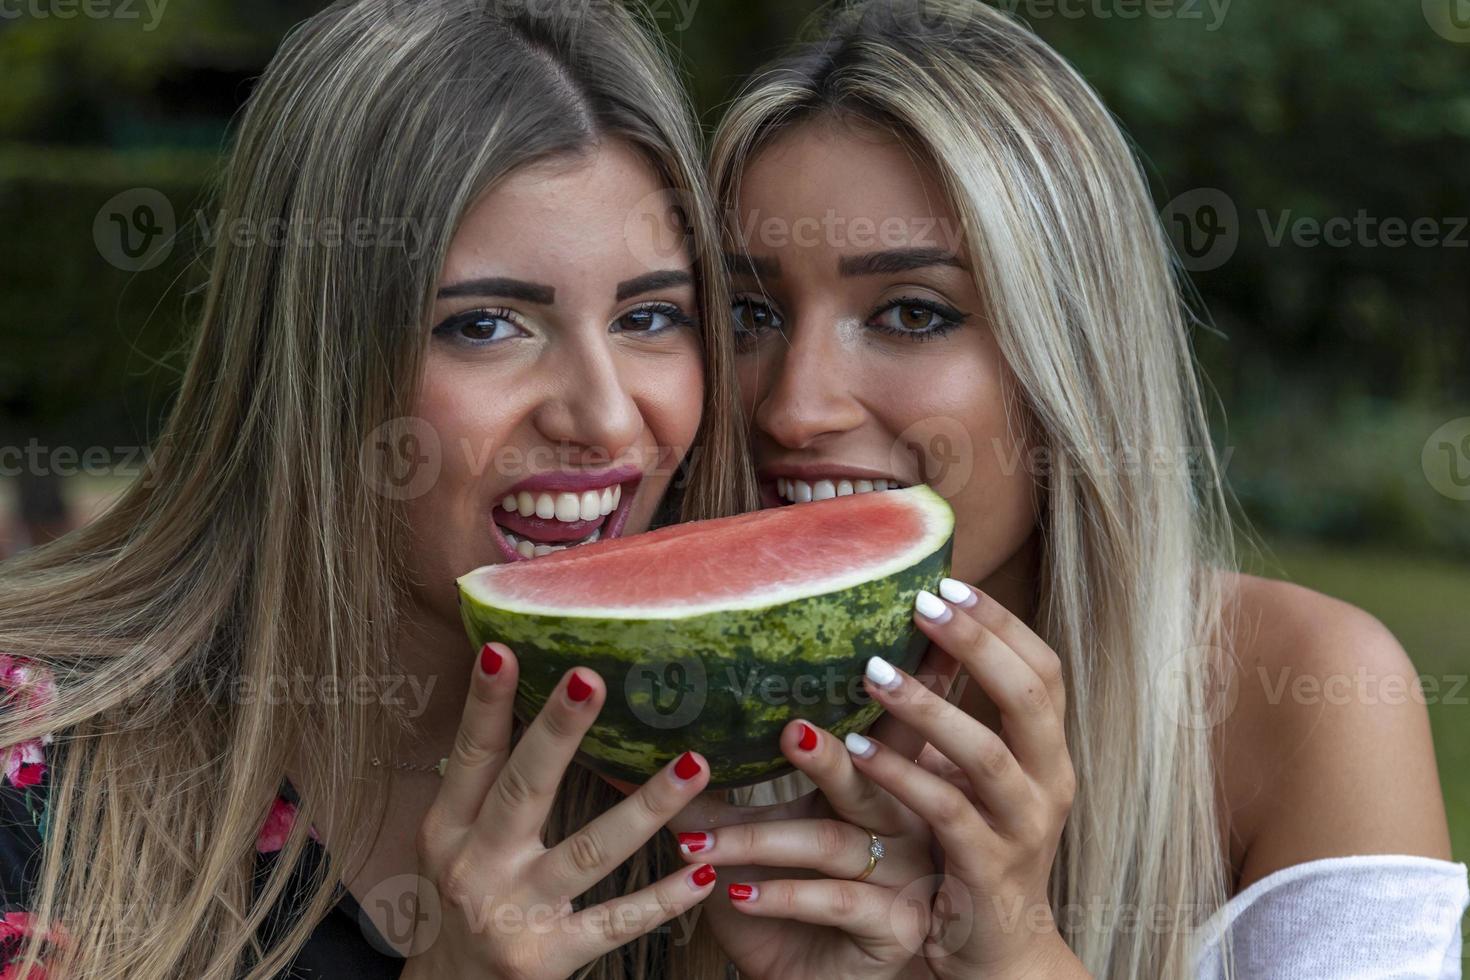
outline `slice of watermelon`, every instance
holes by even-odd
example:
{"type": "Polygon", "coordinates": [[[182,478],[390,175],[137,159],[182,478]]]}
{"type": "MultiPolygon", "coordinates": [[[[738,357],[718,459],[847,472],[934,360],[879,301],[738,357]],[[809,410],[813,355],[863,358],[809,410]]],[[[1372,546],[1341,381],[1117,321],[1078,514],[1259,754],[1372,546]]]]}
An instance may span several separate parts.
{"type": "Polygon", "coordinates": [[[911,622],[914,595],[948,574],[954,519],[948,504],[928,487],[919,486],[770,509],[717,520],[690,523],[577,547],[528,561],[485,566],[458,578],[462,616],[474,646],[496,639],[514,648],[522,664],[515,712],[525,722],[536,714],[567,669],[580,665],[599,671],[608,686],[608,699],[581,747],[578,760],[604,775],[639,783],[687,748],[702,752],[712,764],[712,787],[736,786],[772,778],[790,769],[778,747],[779,732],[792,717],[810,720],[839,736],[866,728],[881,710],[862,689],[861,678],[868,657],[878,654],[912,671],[925,643],[911,622]]]}

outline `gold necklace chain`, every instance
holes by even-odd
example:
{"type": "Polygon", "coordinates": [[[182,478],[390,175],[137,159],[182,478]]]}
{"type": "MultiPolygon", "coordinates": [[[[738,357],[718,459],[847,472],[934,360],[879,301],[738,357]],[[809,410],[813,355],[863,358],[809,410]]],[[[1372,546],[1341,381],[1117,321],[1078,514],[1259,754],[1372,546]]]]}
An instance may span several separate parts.
{"type": "Polygon", "coordinates": [[[423,772],[433,772],[442,777],[447,766],[448,758],[442,758],[436,763],[421,764],[417,763],[385,763],[377,757],[373,757],[370,764],[376,767],[384,767],[423,772]]]}

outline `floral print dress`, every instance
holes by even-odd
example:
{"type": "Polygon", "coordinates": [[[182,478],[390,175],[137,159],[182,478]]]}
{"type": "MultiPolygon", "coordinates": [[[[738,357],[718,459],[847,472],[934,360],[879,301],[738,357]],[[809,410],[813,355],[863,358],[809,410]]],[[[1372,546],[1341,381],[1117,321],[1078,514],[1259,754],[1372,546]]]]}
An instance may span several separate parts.
{"type": "MultiPolygon", "coordinates": [[[[29,913],[48,827],[47,794],[53,736],[49,735],[0,749],[3,772],[0,776],[0,980],[22,980],[18,965],[22,941],[33,928],[29,913]]],[[[339,881],[337,903],[313,931],[307,943],[277,980],[373,980],[399,977],[405,962],[379,933],[348,890],[339,881]]],[[[0,653],[0,712],[26,706],[44,709],[54,693],[54,682],[46,670],[22,658],[0,653]]],[[[299,797],[289,781],[283,778],[280,790],[263,820],[255,846],[257,882],[268,874],[296,818],[299,797]]],[[[288,909],[306,898],[311,874],[326,852],[312,827],[309,832],[310,841],[285,893],[264,926],[274,934],[290,925],[288,909]]],[[[47,935],[45,951],[67,941],[64,934],[47,935]]],[[[47,980],[44,966],[23,980],[47,980]]]]}

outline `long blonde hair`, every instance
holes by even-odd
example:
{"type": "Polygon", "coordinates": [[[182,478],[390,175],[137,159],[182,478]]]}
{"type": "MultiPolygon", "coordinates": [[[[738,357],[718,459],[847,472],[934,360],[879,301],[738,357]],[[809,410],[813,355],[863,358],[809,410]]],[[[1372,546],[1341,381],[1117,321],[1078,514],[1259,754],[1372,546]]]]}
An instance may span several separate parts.
{"type": "Polygon", "coordinates": [[[1046,451],[1050,472],[1041,475],[1041,566],[1035,628],[1063,659],[1069,697],[1066,726],[1079,787],[1053,870],[1049,900],[1063,937],[1094,976],[1123,979],[1192,977],[1192,929],[1225,900],[1227,885],[1211,751],[1210,671],[1220,670],[1223,574],[1234,563],[1229,511],[1186,329],[1188,315],[1146,184],[1120,129],[1079,73],[1024,26],[977,0],[874,0],[829,10],[811,39],[755,75],[729,108],[713,140],[711,171],[716,196],[729,213],[750,160],[789,128],[820,116],[846,117],[886,128],[932,160],[959,217],[988,315],[1018,387],[1026,436],[1046,451]],[[1132,910],[1143,928],[1113,928],[1112,918],[1132,910]],[[1175,918],[1162,930],[1148,925],[1159,912],[1175,918]],[[1131,446],[1141,464],[1119,459],[1131,446]],[[1097,908],[1110,919],[1086,919],[1097,908]]]}
{"type": "MultiPolygon", "coordinates": [[[[265,978],[283,969],[332,905],[333,889],[365,860],[383,816],[385,779],[367,762],[413,725],[388,699],[318,699],[308,707],[271,698],[229,698],[230,689],[267,690],[272,679],[303,676],[340,685],[393,674],[405,585],[403,505],[362,461],[375,429],[413,413],[436,280],[462,215],[495,182],[528,163],[620,138],[639,149],[685,208],[704,319],[705,415],[684,477],[683,517],[739,513],[755,503],[734,392],[719,239],[695,127],[677,80],[646,26],[617,3],[479,4],[453,0],[340,2],[299,25],[284,41],[248,101],[219,190],[221,227],[271,230],[338,226],[342,242],[278,233],[268,248],[222,233],[213,250],[197,335],[178,397],[144,473],[93,523],[0,568],[0,649],[53,672],[57,691],[43,713],[17,710],[0,719],[0,746],[55,733],[47,835],[32,913],[39,931],[59,924],[67,940],[50,960],[58,975],[103,978],[265,978]],[[252,883],[256,840],[296,744],[334,747],[309,760],[307,798],[269,878],[252,883]],[[329,855],[288,929],[262,943],[258,932],[302,855],[310,824],[354,829],[329,855]],[[348,246],[360,218],[375,231],[388,221],[407,232],[348,246]]],[[[583,975],[604,979],[711,973],[690,959],[710,949],[652,934],[593,964],[583,975]]],[[[559,841],[622,797],[579,767],[565,779],[546,838],[559,841]]],[[[590,894],[589,902],[623,894],[682,865],[664,834],[590,894]]]]}

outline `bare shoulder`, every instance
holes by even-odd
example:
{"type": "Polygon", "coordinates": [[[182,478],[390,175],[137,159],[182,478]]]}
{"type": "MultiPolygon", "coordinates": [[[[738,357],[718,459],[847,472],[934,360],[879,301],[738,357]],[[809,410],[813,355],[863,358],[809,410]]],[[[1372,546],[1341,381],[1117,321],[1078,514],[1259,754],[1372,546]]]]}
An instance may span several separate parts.
{"type": "Polygon", "coordinates": [[[1232,865],[1238,873],[1237,891],[1281,868],[1319,858],[1358,854],[1410,854],[1449,859],[1449,836],[1424,698],[1414,666],[1399,642],[1380,621],[1360,608],[1294,584],[1246,575],[1232,576],[1225,613],[1234,665],[1228,713],[1217,732],[1216,747],[1232,865]]]}

